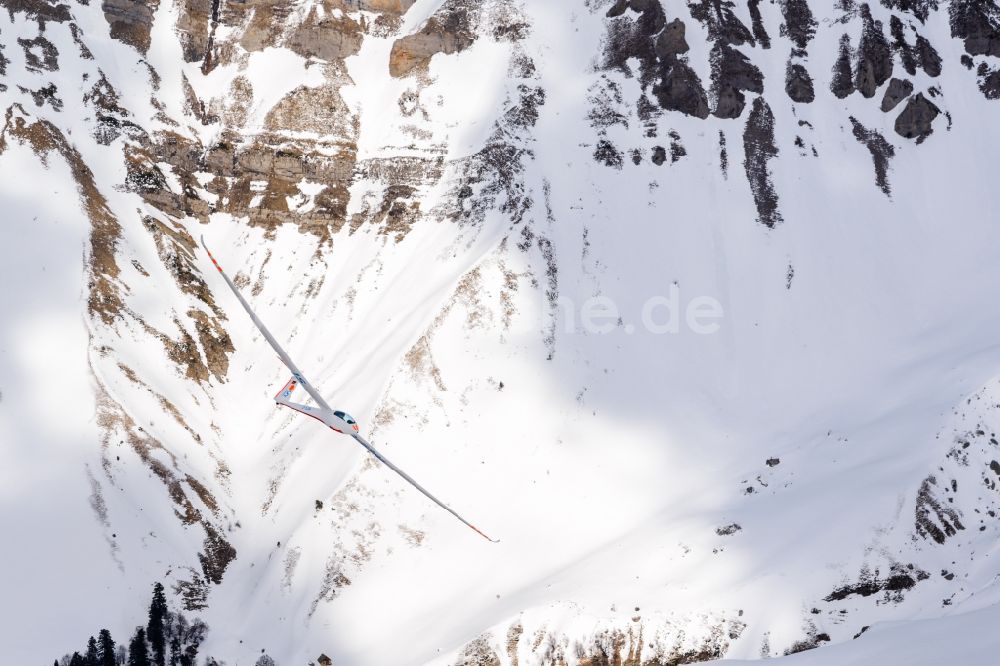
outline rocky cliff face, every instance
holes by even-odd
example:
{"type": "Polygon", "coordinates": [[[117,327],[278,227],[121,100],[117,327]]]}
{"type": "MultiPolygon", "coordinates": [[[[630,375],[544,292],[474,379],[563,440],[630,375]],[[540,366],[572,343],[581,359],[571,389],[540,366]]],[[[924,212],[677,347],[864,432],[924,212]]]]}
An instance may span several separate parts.
{"type": "Polygon", "coordinates": [[[848,639],[873,622],[962,603],[980,583],[974,558],[958,558],[996,532],[992,391],[1000,364],[970,329],[989,330],[994,311],[980,312],[974,286],[992,278],[990,174],[1000,91],[1000,10],[993,1],[855,3],[597,0],[522,3],[512,0],[189,0],[74,2],[0,0],[1,200],[19,201],[18,169],[49,169],[73,215],[85,221],[85,334],[98,431],[72,464],[85,465],[104,556],[115,565],[109,605],[148,577],[170,576],[174,594],[217,626],[246,611],[232,660],[248,659],[254,633],[283,664],[326,650],[348,663],[442,662],[482,664],[690,663],[729,656],[772,656],[848,639]],[[363,409],[373,437],[507,533],[497,554],[473,550],[377,467],[269,408],[265,388],[282,377],[250,327],[205,269],[196,238],[204,232],[218,245],[237,282],[331,390],[363,409]],[[644,301],[670,288],[715,294],[730,313],[719,336],[631,337],[644,301]],[[850,537],[818,535],[777,574],[766,565],[774,544],[821,531],[822,517],[796,511],[805,497],[817,507],[841,505],[850,537]],[[924,410],[916,417],[883,395],[909,390],[907,345],[926,351],[928,368],[962,368],[962,379],[908,396],[924,410]],[[621,310],[605,336],[579,330],[579,308],[592,297],[610,297],[621,310]],[[431,608],[469,619],[426,632],[415,617],[431,608]],[[408,610],[373,626],[350,623],[393,604],[408,610]],[[945,302],[926,315],[916,301],[921,289],[945,302]],[[890,485],[869,469],[898,470],[890,485]]]}

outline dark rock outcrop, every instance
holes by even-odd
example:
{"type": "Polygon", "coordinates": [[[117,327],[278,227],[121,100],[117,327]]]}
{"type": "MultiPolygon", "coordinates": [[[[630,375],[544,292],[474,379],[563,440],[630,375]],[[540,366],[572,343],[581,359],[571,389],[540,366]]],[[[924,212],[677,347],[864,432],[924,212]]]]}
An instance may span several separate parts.
{"type": "Polygon", "coordinates": [[[800,63],[789,62],[786,69],[786,74],[785,89],[790,99],[798,103],[811,103],[815,98],[815,93],[812,79],[804,66],[800,63]]]}
{"type": "Polygon", "coordinates": [[[893,15],[890,20],[890,33],[892,40],[891,44],[893,49],[899,56],[901,64],[907,73],[913,76],[916,74],[916,66],[917,62],[913,47],[908,43],[905,34],[905,28],[901,19],[897,16],[893,15]]]}
{"type": "Polygon", "coordinates": [[[666,149],[662,146],[654,146],[653,151],[652,157],[651,159],[654,164],[658,166],[662,165],[666,160],[666,149]]]}
{"type": "Polygon", "coordinates": [[[874,96],[878,88],[889,79],[892,73],[893,65],[892,52],[890,46],[883,32],[882,23],[873,19],[867,3],[860,8],[864,26],[857,54],[857,61],[855,79],[855,87],[864,97],[869,98],[874,96]]]}
{"type": "Polygon", "coordinates": [[[902,66],[911,76],[915,75],[918,67],[924,69],[929,76],[936,77],[940,75],[942,67],[942,60],[936,50],[926,38],[917,34],[913,46],[906,39],[904,24],[895,14],[890,21],[890,32],[892,40],[891,47],[899,56],[902,66]]]}
{"type": "Polygon", "coordinates": [[[903,100],[910,96],[913,90],[913,83],[906,79],[892,78],[886,90],[880,107],[883,112],[888,112],[892,110],[903,100]]]}
{"type": "Polygon", "coordinates": [[[910,99],[905,108],[896,119],[894,127],[896,133],[905,138],[911,139],[915,138],[918,144],[923,142],[933,131],[932,124],[934,120],[940,113],[940,109],[932,102],[925,98],[923,94],[919,93],[910,99]]]}
{"type": "Polygon", "coordinates": [[[916,39],[916,48],[917,62],[925,71],[929,76],[934,77],[940,76],[942,69],[942,60],[940,56],[928,40],[919,34],[916,39]]]}
{"type": "MultiPolygon", "coordinates": [[[[700,78],[687,62],[685,54],[689,49],[685,34],[685,23],[679,19],[668,22],[661,3],[649,0],[617,0],[605,15],[610,19],[607,40],[605,44],[603,68],[619,70],[631,74],[628,63],[632,58],[639,62],[638,78],[644,89],[648,87],[661,108],[700,118],[707,118],[709,114],[708,98],[700,78]]],[[[648,111],[639,111],[648,116],[648,111]]]]}
{"type": "Polygon", "coordinates": [[[142,53],[146,53],[150,45],[150,32],[154,15],[158,7],[158,0],[153,0],[149,2],[137,2],[133,0],[103,0],[101,7],[110,28],[111,37],[134,47],[142,53]]]}
{"type": "Polygon", "coordinates": [[[686,62],[676,60],[666,63],[660,70],[660,79],[653,87],[653,94],[663,109],[679,111],[684,114],[704,119],[708,117],[709,111],[707,95],[697,74],[686,62]]]}
{"type": "Polygon", "coordinates": [[[971,55],[987,55],[1000,58],[1000,10],[994,0],[953,0],[949,7],[950,28],[952,36],[963,39],[966,52],[971,55]]]}
{"type": "Polygon", "coordinates": [[[667,24],[657,37],[655,43],[655,52],[657,57],[664,59],[670,58],[687,52],[690,48],[686,40],[685,35],[686,30],[685,25],[680,19],[675,19],[667,24]]]}
{"type": "Polygon", "coordinates": [[[718,42],[710,54],[713,78],[712,91],[716,101],[713,115],[719,118],[736,118],[741,115],[745,106],[745,98],[743,91],[763,93],[763,76],[759,69],[741,52],[722,42],[718,42]]]}

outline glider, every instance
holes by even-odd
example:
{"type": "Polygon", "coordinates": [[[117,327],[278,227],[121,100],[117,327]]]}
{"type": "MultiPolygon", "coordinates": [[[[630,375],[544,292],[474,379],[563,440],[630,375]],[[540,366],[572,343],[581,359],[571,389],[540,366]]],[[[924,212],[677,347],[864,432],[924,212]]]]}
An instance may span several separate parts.
{"type": "Polygon", "coordinates": [[[263,336],[274,350],[282,362],[292,372],[292,377],[274,397],[276,403],[318,420],[336,432],[349,435],[381,462],[395,472],[437,505],[451,514],[481,536],[494,543],[500,541],[491,538],[467,521],[454,510],[435,497],[406,473],[387,459],[366,440],[360,434],[360,427],[356,420],[345,412],[332,409],[315,388],[306,379],[302,373],[260,320],[234,284],[215,259],[202,236],[201,243],[213,264],[237,298],[263,336]],[[305,391],[315,402],[318,408],[296,403],[291,401],[292,395],[300,388],[305,391]]]}

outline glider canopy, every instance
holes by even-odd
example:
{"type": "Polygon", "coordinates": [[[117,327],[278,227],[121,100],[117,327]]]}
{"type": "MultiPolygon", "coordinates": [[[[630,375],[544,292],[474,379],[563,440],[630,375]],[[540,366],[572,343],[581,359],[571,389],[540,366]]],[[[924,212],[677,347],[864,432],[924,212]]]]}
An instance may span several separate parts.
{"type": "Polygon", "coordinates": [[[345,412],[341,411],[334,411],[334,415],[347,423],[351,425],[355,425],[357,423],[355,419],[350,415],[345,412]]]}

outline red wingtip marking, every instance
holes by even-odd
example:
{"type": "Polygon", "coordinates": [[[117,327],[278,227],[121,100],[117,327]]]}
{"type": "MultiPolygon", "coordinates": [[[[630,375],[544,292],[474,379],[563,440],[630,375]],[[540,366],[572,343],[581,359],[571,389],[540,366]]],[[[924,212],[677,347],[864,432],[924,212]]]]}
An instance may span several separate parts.
{"type": "Polygon", "coordinates": [[[499,543],[499,539],[493,539],[488,536],[474,526],[470,525],[471,528],[477,533],[484,538],[493,543],[499,543]]]}
{"type": "Polygon", "coordinates": [[[207,252],[209,257],[213,264],[221,274],[223,271],[221,267],[215,259],[211,252],[206,249],[206,251],[207,252]]]}

